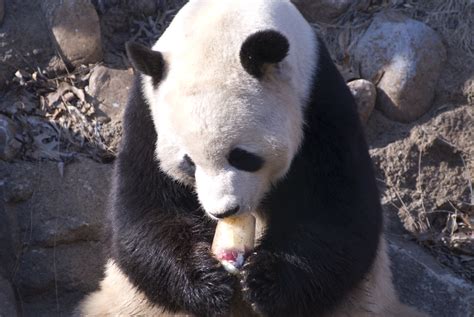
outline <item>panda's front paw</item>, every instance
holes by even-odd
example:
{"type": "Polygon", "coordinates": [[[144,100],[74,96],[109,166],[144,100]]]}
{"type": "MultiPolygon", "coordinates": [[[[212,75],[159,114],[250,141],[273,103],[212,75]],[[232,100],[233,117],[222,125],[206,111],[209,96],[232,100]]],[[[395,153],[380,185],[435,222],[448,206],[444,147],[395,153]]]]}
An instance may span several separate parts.
{"type": "Polygon", "coordinates": [[[210,251],[210,245],[201,243],[195,245],[191,257],[192,266],[188,273],[190,280],[190,284],[189,294],[186,294],[191,302],[190,310],[194,313],[200,316],[219,316],[228,314],[230,309],[235,286],[237,282],[236,277],[227,272],[217,259],[213,257],[210,251]]]}
{"type": "Polygon", "coordinates": [[[281,263],[275,255],[266,251],[257,251],[250,255],[247,260],[241,271],[240,285],[242,289],[242,295],[244,300],[249,303],[255,312],[264,316],[280,316],[281,314],[278,307],[286,302],[287,296],[284,295],[285,290],[283,289],[285,285],[280,270],[281,263]]]}

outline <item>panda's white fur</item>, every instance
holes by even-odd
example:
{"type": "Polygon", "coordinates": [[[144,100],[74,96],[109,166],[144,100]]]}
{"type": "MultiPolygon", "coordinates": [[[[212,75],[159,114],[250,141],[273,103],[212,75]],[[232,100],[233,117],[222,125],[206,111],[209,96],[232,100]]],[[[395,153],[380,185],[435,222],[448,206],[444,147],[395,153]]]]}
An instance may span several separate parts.
{"type": "Polygon", "coordinates": [[[190,1],[178,14],[153,49],[162,53],[168,67],[166,77],[155,90],[149,77],[145,75],[143,88],[151,108],[159,137],[156,149],[163,169],[178,180],[187,183],[192,182],[178,167],[184,155],[189,155],[196,164],[196,190],[200,201],[206,211],[212,215],[219,214],[236,205],[240,205],[242,213],[254,210],[269,186],[285,174],[301,142],[303,118],[303,105],[309,93],[311,80],[317,60],[317,43],[313,31],[293,5],[286,1],[231,1],[210,0],[206,1],[190,1]],[[257,80],[246,75],[239,58],[240,47],[247,37],[258,30],[275,29],[287,37],[290,45],[289,53],[283,62],[268,74],[279,78],[271,80],[262,88],[256,84],[257,80]],[[273,164],[266,164],[257,174],[239,171],[228,164],[226,156],[235,146],[257,154],[273,164]],[[311,61],[303,65],[300,61],[311,61]]]}
{"type": "MultiPolygon", "coordinates": [[[[165,79],[155,88],[151,77],[142,75],[142,89],[151,111],[157,134],[156,154],[162,170],[179,182],[194,186],[203,209],[210,215],[219,215],[238,203],[242,208],[241,212],[254,212],[269,188],[286,174],[301,144],[303,133],[305,102],[309,98],[311,82],[317,70],[319,42],[309,25],[289,1],[249,0],[240,1],[220,0],[190,0],[178,14],[153,49],[162,53],[167,66],[165,79]],[[274,29],[288,38],[290,49],[285,60],[277,65],[265,65],[266,82],[262,85],[256,85],[257,79],[248,76],[239,59],[239,50],[246,38],[258,30],[274,29]],[[235,147],[256,153],[270,163],[255,173],[241,172],[229,165],[226,159],[228,152],[235,147]],[[185,155],[190,156],[196,165],[195,181],[178,168],[185,155]]],[[[393,286],[385,241],[381,238],[374,264],[364,280],[328,317],[359,316],[423,316],[399,302],[393,286]]],[[[184,313],[172,314],[148,302],[146,296],[132,285],[127,276],[113,260],[109,260],[100,289],[87,297],[79,307],[80,314],[86,316],[184,316],[184,313]]],[[[266,225],[260,221],[259,227],[262,232],[266,225]]]]}

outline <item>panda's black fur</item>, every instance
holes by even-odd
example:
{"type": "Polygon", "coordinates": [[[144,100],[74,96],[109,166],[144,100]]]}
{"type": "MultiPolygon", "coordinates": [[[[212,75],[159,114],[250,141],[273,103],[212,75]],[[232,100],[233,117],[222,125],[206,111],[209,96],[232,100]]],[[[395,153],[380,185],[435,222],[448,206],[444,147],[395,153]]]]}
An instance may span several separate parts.
{"type": "Polygon", "coordinates": [[[234,290],[241,287],[244,300],[265,316],[314,316],[331,311],[362,281],[371,268],[377,253],[382,227],[382,214],[371,161],[352,95],[332,61],[322,41],[319,38],[319,56],[311,94],[306,106],[303,143],[286,176],[274,187],[261,204],[261,210],[268,220],[265,234],[245,265],[240,279],[228,273],[210,254],[210,245],[216,224],[204,214],[192,188],[179,184],[161,171],[155,154],[156,134],[150,110],[144,98],[140,76],[136,78],[124,117],[124,132],[121,146],[115,165],[111,205],[109,212],[109,255],[137,289],[145,294],[148,300],[172,312],[186,312],[200,316],[223,315],[229,311],[234,290]]]}

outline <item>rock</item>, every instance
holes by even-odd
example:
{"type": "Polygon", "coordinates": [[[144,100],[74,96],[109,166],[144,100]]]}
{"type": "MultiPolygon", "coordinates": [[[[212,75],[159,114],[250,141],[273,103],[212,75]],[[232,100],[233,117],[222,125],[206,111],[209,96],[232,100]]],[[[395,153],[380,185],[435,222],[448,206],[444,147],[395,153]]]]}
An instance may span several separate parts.
{"type": "Polygon", "coordinates": [[[104,262],[102,235],[102,229],[112,170],[112,165],[99,164],[89,159],[82,159],[65,166],[63,177],[56,162],[34,162],[0,163],[0,178],[5,179],[5,186],[14,188],[21,184],[34,189],[34,193],[28,200],[19,202],[7,202],[5,206],[7,215],[14,215],[18,223],[15,236],[20,243],[22,253],[17,255],[19,260],[14,282],[22,298],[23,316],[49,316],[52,312],[67,316],[80,298],[87,292],[94,290],[101,276],[104,262]]]}
{"type": "Polygon", "coordinates": [[[2,220],[2,214],[4,206],[4,203],[13,203],[27,200],[31,197],[33,193],[33,189],[30,182],[26,178],[15,184],[7,182],[11,174],[12,169],[11,166],[15,166],[15,163],[12,163],[4,161],[0,161],[0,223],[2,220]]]}
{"type": "Polygon", "coordinates": [[[405,122],[410,122],[420,117],[430,108],[434,95],[434,91],[443,65],[446,59],[446,50],[439,36],[430,28],[421,22],[406,17],[398,13],[389,11],[381,13],[376,16],[368,29],[357,44],[353,53],[355,59],[360,65],[362,77],[376,83],[379,90],[377,94],[377,105],[385,115],[394,120],[405,122]]]}
{"type": "Polygon", "coordinates": [[[446,316],[461,317],[474,315],[474,286],[466,281],[462,280],[446,269],[440,266],[437,261],[424,250],[413,242],[409,242],[392,235],[387,235],[390,237],[388,242],[392,263],[392,269],[395,285],[400,297],[401,301],[418,308],[421,311],[428,313],[432,316],[446,316]]]}
{"type": "Polygon", "coordinates": [[[376,89],[374,85],[370,81],[362,79],[358,79],[352,81],[347,84],[355,98],[359,115],[362,122],[366,123],[375,106],[376,96],[376,89]]]}
{"type": "Polygon", "coordinates": [[[12,184],[10,185],[12,186],[8,186],[5,195],[5,202],[12,203],[16,203],[26,201],[32,197],[33,193],[33,189],[29,183],[25,182],[26,183],[12,184]]]}
{"type": "Polygon", "coordinates": [[[65,60],[73,66],[78,66],[82,64],[88,64],[100,62],[103,57],[99,19],[98,15],[90,0],[47,0],[42,2],[42,8],[47,21],[58,49],[65,60]]]}
{"type": "Polygon", "coordinates": [[[15,277],[14,283],[22,297],[22,316],[51,316],[52,312],[57,313],[54,315],[72,316],[71,312],[77,305],[79,300],[87,294],[97,289],[99,281],[103,276],[103,269],[104,265],[103,246],[100,242],[82,242],[69,245],[64,245],[48,248],[30,248],[22,253],[17,273],[15,277]]]}
{"type": "Polygon", "coordinates": [[[21,148],[21,142],[17,141],[15,137],[19,130],[17,126],[14,122],[4,115],[0,115],[0,159],[6,161],[10,161],[14,158],[21,148]]]}
{"type": "Polygon", "coordinates": [[[16,303],[14,293],[11,285],[8,280],[7,280],[0,275],[0,316],[11,317],[16,317],[17,315],[16,303]]]}
{"type": "Polygon", "coordinates": [[[133,73],[131,69],[125,70],[113,69],[102,66],[96,66],[92,71],[89,81],[89,85],[87,91],[93,98],[94,96],[99,111],[99,115],[105,115],[110,120],[117,122],[122,120],[122,116],[127,102],[130,89],[132,85],[133,77],[133,73]]]}
{"type": "Polygon", "coordinates": [[[336,18],[342,14],[347,11],[353,1],[349,0],[320,0],[316,1],[312,0],[292,0],[292,1],[305,17],[307,19],[312,22],[328,22],[336,18]]]}
{"type": "Polygon", "coordinates": [[[125,70],[113,69],[102,66],[96,66],[93,70],[89,81],[89,85],[86,89],[87,93],[95,99],[94,103],[99,121],[106,123],[102,127],[101,132],[104,142],[113,153],[116,153],[120,140],[122,132],[122,117],[128,98],[129,91],[132,85],[133,77],[133,73],[131,69],[125,70]]]}
{"type": "Polygon", "coordinates": [[[4,16],[4,0],[0,0],[0,26],[3,22],[4,16]]]}
{"type": "MultiPolygon", "coordinates": [[[[12,237],[12,229],[8,215],[6,213],[3,194],[4,190],[4,185],[0,183],[0,259],[2,259],[0,262],[0,276],[10,276],[15,262],[14,253],[13,249],[14,249],[12,237]]],[[[1,298],[0,301],[0,316],[2,316],[1,313],[1,298]]],[[[0,293],[1,291],[1,285],[0,287],[0,293]]],[[[0,285],[2,284],[0,280],[0,285]]]]}
{"type": "Polygon", "coordinates": [[[78,241],[100,241],[104,215],[109,189],[109,180],[112,170],[112,165],[99,164],[91,160],[84,159],[66,166],[62,177],[57,163],[49,162],[31,164],[26,162],[21,162],[9,165],[10,174],[6,180],[7,192],[20,185],[27,188],[34,188],[34,195],[26,201],[6,203],[7,213],[16,215],[20,226],[20,236],[28,232],[30,246],[39,247],[49,247],[74,243],[78,241]]]}
{"type": "Polygon", "coordinates": [[[59,245],[53,248],[30,248],[22,253],[18,270],[14,283],[18,286],[20,292],[26,301],[36,296],[50,292],[54,292],[56,287],[61,292],[72,292],[76,291],[89,292],[94,290],[101,276],[105,258],[102,254],[102,247],[99,242],[82,242],[69,245],[59,245]]]}

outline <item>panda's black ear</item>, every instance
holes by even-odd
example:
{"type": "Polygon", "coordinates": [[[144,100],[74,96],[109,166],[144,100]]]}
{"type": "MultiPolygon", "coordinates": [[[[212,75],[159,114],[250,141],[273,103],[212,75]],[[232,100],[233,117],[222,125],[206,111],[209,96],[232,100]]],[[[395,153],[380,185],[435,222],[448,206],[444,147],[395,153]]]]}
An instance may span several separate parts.
{"type": "Polygon", "coordinates": [[[145,46],[137,43],[131,42],[126,42],[126,49],[128,57],[133,67],[138,71],[153,78],[154,83],[158,83],[162,79],[165,67],[165,63],[162,55],[159,51],[155,51],[145,46]]]}
{"type": "Polygon", "coordinates": [[[259,79],[263,77],[265,64],[275,64],[280,62],[287,56],[289,49],[289,43],[286,37],[280,33],[274,30],[262,30],[264,31],[259,31],[249,36],[242,45],[240,52],[240,60],[243,67],[249,74],[259,79]]]}

